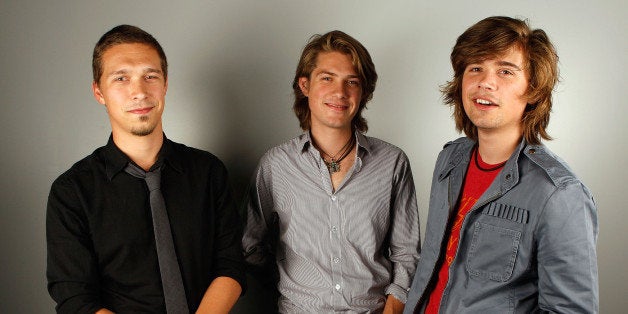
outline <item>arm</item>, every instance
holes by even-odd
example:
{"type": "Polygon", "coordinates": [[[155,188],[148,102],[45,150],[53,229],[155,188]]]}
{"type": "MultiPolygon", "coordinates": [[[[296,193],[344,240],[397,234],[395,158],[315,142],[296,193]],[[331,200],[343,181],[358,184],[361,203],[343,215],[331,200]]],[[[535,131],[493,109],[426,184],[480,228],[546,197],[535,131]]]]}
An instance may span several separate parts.
{"type": "Polygon", "coordinates": [[[598,273],[597,268],[596,245],[598,231],[597,212],[594,201],[584,186],[578,182],[560,188],[550,197],[540,219],[537,229],[537,256],[538,264],[539,308],[548,312],[593,313],[598,313],[598,273]]]}
{"type": "Polygon", "coordinates": [[[262,158],[249,190],[249,196],[247,204],[247,210],[246,225],[242,242],[245,259],[248,264],[254,267],[256,271],[262,270],[270,264],[274,264],[270,257],[273,253],[273,244],[271,238],[278,237],[277,215],[272,213],[273,209],[272,196],[267,178],[269,175],[270,170],[265,170],[264,163],[265,158],[262,158]]]}
{"type": "Polygon", "coordinates": [[[388,294],[385,306],[383,312],[383,314],[400,314],[402,313],[404,308],[404,304],[393,296],[388,294]]]}
{"type": "Polygon", "coordinates": [[[214,279],[203,296],[201,303],[196,313],[228,313],[238,299],[242,291],[240,284],[234,279],[227,277],[219,277],[214,279]]]}
{"type": "Polygon", "coordinates": [[[48,201],[46,218],[47,268],[48,290],[51,296],[57,304],[56,308],[58,313],[67,313],[88,312],[93,313],[102,308],[99,298],[100,291],[98,270],[96,257],[90,236],[88,222],[83,210],[83,206],[77,193],[77,189],[69,179],[61,177],[53,183],[48,201]]]}
{"type": "Polygon", "coordinates": [[[202,303],[199,309],[200,313],[210,308],[213,312],[219,309],[228,312],[240,295],[246,288],[246,281],[245,268],[241,249],[242,223],[236,209],[227,179],[228,178],[226,169],[221,162],[219,169],[216,169],[211,177],[214,181],[210,193],[216,196],[218,200],[215,204],[216,218],[214,222],[214,243],[213,260],[211,274],[213,278],[202,299],[202,303]]]}
{"type": "Polygon", "coordinates": [[[419,257],[420,245],[419,220],[415,189],[409,162],[406,156],[402,153],[399,157],[395,171],[395,179],[391,197],[390,242],[390,260],[392,263],[392,282],[385,290],[385,294],[394,296],[395,300],[405,303],[407,298],[407,293],[410,287],[419,257]]]}

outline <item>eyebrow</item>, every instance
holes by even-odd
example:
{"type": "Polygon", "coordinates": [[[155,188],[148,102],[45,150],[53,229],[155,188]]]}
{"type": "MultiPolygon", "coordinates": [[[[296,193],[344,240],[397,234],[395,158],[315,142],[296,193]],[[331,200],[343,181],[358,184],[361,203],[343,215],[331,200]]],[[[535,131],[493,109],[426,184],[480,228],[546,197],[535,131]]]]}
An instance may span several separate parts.
{"type": "Polygon", "coordinates": [[[497,64],[501,66],[504,66],[511,67],[518,71],[522,71],[522,69],[517,65],[511,62],[505,61],[498,61],[497,64]]]}
{"type": "MultiPolygon", "coordinates": [[[[325,70],[321,70],[320,72],[316,74],[316,76],[323,75],[338,76],[336,73],[325,70]]],[[[359,75],[357,74],[352,74],[347,76],[350,78],[359,78],[359,75]]]]}
{"type": "MultiPolygon", "coordinates": [[[[162,70],[153,68],[146,68],[141,72],[144,74],[150,73],[154,73],[163,74],[162,70]]],[[[108,77],[117,75],[121,75],[129,73],[130,72],[126,69],[122,69],[110,73],[107,75],[108,77]]]]}

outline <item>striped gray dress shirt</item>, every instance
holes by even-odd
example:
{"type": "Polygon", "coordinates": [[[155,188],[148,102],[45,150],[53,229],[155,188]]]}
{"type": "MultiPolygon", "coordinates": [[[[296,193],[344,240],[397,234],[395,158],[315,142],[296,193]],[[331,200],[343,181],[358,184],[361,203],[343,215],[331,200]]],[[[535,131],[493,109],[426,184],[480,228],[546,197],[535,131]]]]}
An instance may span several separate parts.
{"type": "Polygon", "coordinates": [[[408,159],[402,150],[388,143],[356,132],[358,149],[355,162],[336,191],[333,191],[329,172],[320,154],[312,144],[308,132],[270,150],[262,157],[255,175],[248,206],[247,224],[243,240],[243,248],[249,264],[260,265],[275,257],[280,277],[278,288],[281,294],[278,306],[282,313],[358,312],[362,313],[381,312],[385,303],[386,295],[390,294],[405,303],[407,294],[418,260],[420,247],[419,220],[414,184],[408,159]],[[269,239],[274,217],[278,217],[279,239],[269,239]],[[268,242],[277,244],[274,253],[269,247],[268,242]]]}

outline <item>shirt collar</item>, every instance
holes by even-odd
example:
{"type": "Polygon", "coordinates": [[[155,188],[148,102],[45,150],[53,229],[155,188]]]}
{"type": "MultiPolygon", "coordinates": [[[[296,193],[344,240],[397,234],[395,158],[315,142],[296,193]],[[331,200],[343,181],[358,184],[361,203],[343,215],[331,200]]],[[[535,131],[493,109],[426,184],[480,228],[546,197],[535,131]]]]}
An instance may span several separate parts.
{"type": "MultiPolygon", "coordinates": [[[[129,162],[132,162],[130,158],[115,145],[112,135],[110,136],[104,150],[105,160],[105,169],[108,180],[112,180],[114,176],[125,169],[129,162]]],[[[166,164],[178,172],[183,172],[183,161],[178,154],[174,154],[174,143],[168,139],[165,134],[163,134],[164,140],[159,152],[157,161],[154,165],[161,165],[166,164]]]]}
{"type": "MultiPolygon", "coordinates": [[[[357,139],[357,143],[359,147],[364,149],[366,152],[371,153],[371,146],[366,136],[359,131],[355,131],[355,135],[357,139]]],[[[309,131],[302,134],[299,138],[297,147],[301,147],[301,153],[306,152],[311,144],[311,136],[309,131]]]]}

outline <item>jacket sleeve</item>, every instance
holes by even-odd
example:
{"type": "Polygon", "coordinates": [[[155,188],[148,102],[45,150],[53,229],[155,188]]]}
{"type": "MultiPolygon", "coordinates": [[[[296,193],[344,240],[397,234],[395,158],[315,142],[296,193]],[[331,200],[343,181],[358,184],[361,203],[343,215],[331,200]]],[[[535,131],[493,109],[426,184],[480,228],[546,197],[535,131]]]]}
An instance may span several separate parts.
{"type": "Polygon", "coordinates": [[[415,188],[409,162],[406,156],[402,153],[399,157],[395,171],[394,185],[392,190],[391,203],[390,242],[390,260],[392,263],[392,282],[385,290],[385,294],[390,294],[405,304],[407,300],[407,295],[412,282],[419,256],[420,244],[419,219],[415,188]]]}
{"type": "Polygon", "coordinates": [[[598,230],[597,211],[594,201],[589,192],[581,183],[576,181],[558,188],[549,199],[539,222],[537,235],[539,290],[539,308],[544,311],[559,313],[597,313],[599,301],[598,290],[598,275],[596,249],[598,230]]]}
{"type": "Polygon", "coordinates": [[[47,268],[48,290],[52,298],[57,304],[56,309],[58,313],[93,313],[101,308],[99,297],[99,284],[96,257],[89,231],[89,227],[76,186],[72,184],[71,180],[60,178],[53,183],[48,199],[46,219],[47,254],[47,268]]]}

